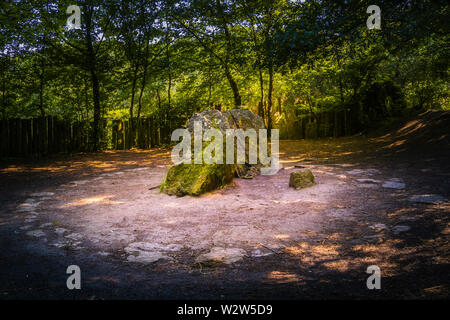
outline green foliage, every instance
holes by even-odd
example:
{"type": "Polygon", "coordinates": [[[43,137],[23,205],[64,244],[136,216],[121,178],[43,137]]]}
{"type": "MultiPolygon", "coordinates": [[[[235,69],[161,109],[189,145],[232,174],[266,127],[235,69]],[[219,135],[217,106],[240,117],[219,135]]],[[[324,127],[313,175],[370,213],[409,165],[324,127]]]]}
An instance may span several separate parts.
{"type": "Polygon", "coordinates": [[[443,1],[378,1],[382,11],[382,30],[366,30],[368,1],[213,0],[163,1],[140,0],[122,1],[84,1],[77,1],[82,10],[82,30],[66,30],[66,9],[70,1],[43,2],[16,1],[2,3],[0,7],[0,116],[26,118],[50,115],[76,120],[123,119],[129,117],[155,116],[160,123],[169,125],[174,119],[187,119],[194,113],[209,108],[231,109],[237,106],[245,106],[263,117],[267,126],[291,128],[294,121],[306,114],[315,115],[323,111],[350,109],[355,118],[364,123],[426,109],[449,109],[449,56],[448,4],[443,1]]]}

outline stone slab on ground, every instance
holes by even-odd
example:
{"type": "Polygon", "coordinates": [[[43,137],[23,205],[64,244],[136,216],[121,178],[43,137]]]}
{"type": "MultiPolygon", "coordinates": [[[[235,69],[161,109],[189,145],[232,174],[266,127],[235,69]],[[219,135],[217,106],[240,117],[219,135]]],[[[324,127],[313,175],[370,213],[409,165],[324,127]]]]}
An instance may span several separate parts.
{"type": "Polygon", "coordinates": [[[238,248],[232,248],[212,247],[209,253],[203,254],[197,257],[195,261],[198,263],[211,264],[221,264],[219,263],[227,264],[231,264],[238,261],[242,260],[246,253],[245,250],[238,248]]]}
{"type": "Polygon", "coordinates": [[[411,202],[416,203],[435,204],[436,204],[448,201],[445,198],[439,195],[426,194],[424,195],[414,195],[408,199],[411,202]]]}

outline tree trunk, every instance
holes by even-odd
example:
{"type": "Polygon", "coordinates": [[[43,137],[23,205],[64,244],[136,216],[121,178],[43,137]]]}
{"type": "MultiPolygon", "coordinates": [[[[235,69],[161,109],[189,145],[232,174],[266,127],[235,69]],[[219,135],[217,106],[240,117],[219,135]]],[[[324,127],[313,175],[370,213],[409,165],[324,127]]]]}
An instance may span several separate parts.
{"type": "Polygon", "coordinates": [[[268,119],[267,124],[268,128],[268,132],[270,136],[270,134],[272,127],[272,118],[271,114],[272,104],[273,82],[273,67],[272,62],[269,67],[269,81],[268,98],[267,117],[268,119]]]}
{"type": "Polygon", "coordinates": [[[259,67],[259,76],[260,88],[261,98],[258,107],[258,115],[260,115],[263,120],[265,119],[264,104],[264,84],[262,70],[261,64],[259,67]]]}
{"type": "Polygon", "coordinates": [[[209,68],[208,71],[209,80],[208,85],[208,93],[207,108],[209,108],[211,107],[210,103],[211,105],[212,88],[212,79],[211,68],[209,68]]]}
{"type": "Polygon", "coordinates": [[[43,100],[44,82],[44,64],[42,61],[41,68],[42,68],[40,74],[40,81],[39,100],[39,107],[41,114],[42,117],[45,117],[45,113],[43,105],[43,100]]]}
{"type": "Polygon", "coordinates": [[[85,16],[86,26],[85,43],[86,41],[87,54],[86,56],[89,70],[91,77],[94,108],[93,135],[93,151],[97,151],[99,148],[99,128],[101,111],[100,102],[99,87],[99,83],[96,66],[96,55],[93,47],[91,30],[92,26],[92,18],[93,10],[92,6],[88,9],[86,5],[85,8],[86,15],[85,16]]]}
{"type": "Polygon", "coordinates": [[[130,117],[130,119],[133,118],[133,111],[134,105],[135,91],[137,80],[137,76],[139,64],[137,62],[134,70],[133,73],[132,85],[131,92],[131,102],[129,111],[130,117]]]}
{"type": "Polygon", "coordinates": [[[142,107],[142,101],[143,93],[145,88],[147,75],[148,63],[149,42],[148,38],[147,40],[144,61],[144,67],[142,81],[139,98],[138,105],[138,112],[137,117],[139,118],[141,113],[142,107]]]}
{"type": "Polygon", "coordinates": [[[228,66],[225,66],[225,73],[228,80],[231,88],[233,92],[235,108],[239,108],[242,104],[241,100],[241,96],[240,96],[238,87],[232,76],[228,66]]]}

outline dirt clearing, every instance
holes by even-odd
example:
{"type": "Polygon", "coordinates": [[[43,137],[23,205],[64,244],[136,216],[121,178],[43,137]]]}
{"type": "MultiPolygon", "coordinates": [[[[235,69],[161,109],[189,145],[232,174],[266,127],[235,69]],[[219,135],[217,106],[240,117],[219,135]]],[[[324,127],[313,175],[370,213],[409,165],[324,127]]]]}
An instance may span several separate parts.
{"type": "MultiPolygon", "coordinates": [[[[200,197],[173,197],[162,194],[152,187],[159,185],[170,164],[170,150],[108,152],[9,164],[1,168],[1,279],[0,298],[171,298],[289,298],[449,298],[449,255],[450,169],[445,151],[427,148],[427,154],[419,154],[410,143],[413,139],[428,139],[424,129],[406,133],[409,124],[390,134],[370,138],[361,136],[307,141],[281,141],[280,157],[283,168],[274,176],[259,176],[251,180],[235,179],[233,185],[200,197]],[[316,185],[300,190],[289,188],[289,174],[297,169],[295,165],[309,168],[316,177],[316,185]],[[82,271],[83,290],[76,292],[67,290],[65,269],[72,264],[79,265],[82,271]],[[382,290],[373,291],[366,289],[366,267],[377,264],[382,270],[382,290]]],[[[433,143],[442,146],[448,145],[448,135],[433,143]]]]}

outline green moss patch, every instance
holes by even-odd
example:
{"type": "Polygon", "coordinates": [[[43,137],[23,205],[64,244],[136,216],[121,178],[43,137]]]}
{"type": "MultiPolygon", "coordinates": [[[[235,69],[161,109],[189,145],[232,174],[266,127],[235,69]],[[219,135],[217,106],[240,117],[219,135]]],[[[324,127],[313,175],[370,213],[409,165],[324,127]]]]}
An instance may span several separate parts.
{"type": "Polygon", "coordinates": [[[217,164],[180,164],[170,168],[160,188],[161,191],[170,195],[182,196],[187,195],[197,196],[209,191],[224,187],[232,181],[234,175],[235,165],[217,164]]]}

